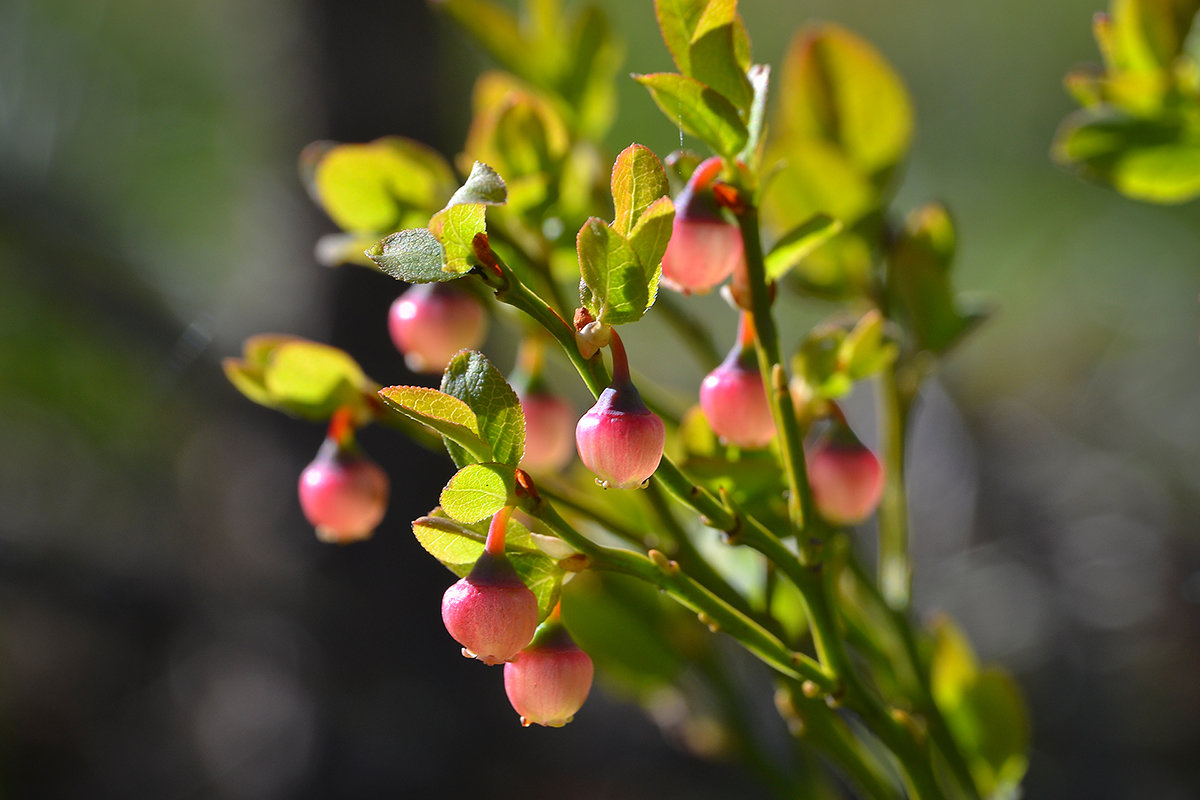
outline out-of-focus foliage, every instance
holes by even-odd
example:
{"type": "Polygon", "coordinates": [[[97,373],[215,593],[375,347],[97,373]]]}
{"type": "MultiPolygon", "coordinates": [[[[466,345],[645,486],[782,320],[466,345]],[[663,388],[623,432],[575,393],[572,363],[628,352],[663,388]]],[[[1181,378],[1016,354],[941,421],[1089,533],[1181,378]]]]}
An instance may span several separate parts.
{"type": "Polygon", "coordinates": [[[1097,13],[1094,22],[1094,34],[1103,59],[1103,67],[1079,69],[1066,76],[1066,87],[1082,108],[1068,116],[1055,136],[1053,155],[1058,162],[1085,177],[1104,183],[1134,199],[1157,203],[1180,203],[1200,195],[1200,64],[1189,38],[1200,3],[1195,0],[1113,0],[1109,14],[1097,13]]]}

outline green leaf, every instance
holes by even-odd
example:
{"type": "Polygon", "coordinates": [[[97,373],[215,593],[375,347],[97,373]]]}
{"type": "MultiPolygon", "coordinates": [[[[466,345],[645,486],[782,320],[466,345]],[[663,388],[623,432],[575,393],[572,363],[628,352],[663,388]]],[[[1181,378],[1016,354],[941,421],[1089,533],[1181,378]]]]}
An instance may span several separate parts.
{"type": "Polygon", "coordinates": [[[754,91],[747,77],[745,68],[739,62],[736,40],[741,34],[738,29],[740,22],[737,12],[737,0],[709,0],[706,8],[698,20],[689,44],[689,71],[684,72],[718,92],[737,108],[744,111],[748,109],[753,101],[754,91]]]}
{"type": "Polygon", "coordinates": [[[373,261],[382,271],[396,279],[411,283],[426,283],[451,280],[461,277],[463,271],[456,272],[447,269],[447,258],[445,249],[431,231],[425,228],[414,228],[393,233],[366,250],[365,255],[373,261]]]}
{"type": "Polygon", "coordinates": [[[690,58],[693,34],[708,4],[708,0],[655,0],[655,9],[658,22],[664,41],[680,72],[686,75],[690,74],[691,66],[690,58]]]}
{"type": "Polygon", "coordinates": [[[623,56],[622,47],[612,33],[608,22],[601,10],[595,6],[588,6],[582,9],[571,34],[568,51],[572,56],[570,69],[560,82],[561,92],[577,112],[578,128],[585,137],[597,141],[602,139],[616,117],[616,74],[623,56]]]}
{"type": "Polygon", "coordinates": [[[742,150],[738,155],[738,160],[757,167],[760,161],[766,128],[766,118],[768,102],[771,70],[769,65],[760,64],[751,66],[748,70],[747,75],[753,90],[753,97],[748,114],[748,138],[742,150]]]}
{"type": "Polygon", "coordinates": [[[447,208],[462,204],[504,205],[507,198],[507,188],[503,179],[489,165],[476,161],[466,182],[456,191],[447,204],[447,208]]]}
{"type": "Polygon", "coordinates": [[[661,162],[649,148],[639,144],[632,144],[619,154],[614,164],[611,177],[611,188],[615,209],[615,217],[612,228],[623,236],[628,237],[642,215],[651,205],[669,193],[670,189],[661,162]]]}
{"type": "Polygon", "coordinates": [[[675,210],[671,197],[664,196],[653,202],[638,219],[629,236],[628,241],[642,266],[644,275],[653,271],[653,280],[649,290],[652,299],[656,290],[658,275],[661,271],[661,262],[672,233],[675,210]]]}
{"type": "Polygon", "coordinates": [[[765,257],[766,272],[769,279],[778,280],[800,261],[833,236],[843,229],[842,223],[825,214],[815,214],[803,223],[790,231],[778,240],[765,257]]]}
{"type": "Polygon", "coordinates": [[[1150,71],[1168,69],[1183,51],[1186,38],[1200,7],[1198,0],[1113,0],[1107,22],[1098,27],[1097,38],[1103,37],[1104,50],[1110,67],[1118,71],[1150,71]]]}
{"type": "Polygon", "coordinates": [[[582,305],[599,321],[612,325],[635,322],[641,318],[653,300],[657,285],[657,269],[649,275],[631,245],[602,220],[593,217],[581,228],[577,237],[577,248],[581,273],[580,296],[582,305]]]}
{"type": "MultiPolygon", "coordinates": [[[[487,522],[465,524],[445,518],[442,509],[437,508],[430,515],[415,520],[412,525],[414,535],[425,550],[436,558],[453,573],[461,577],[468,575],[484,549],[487,522]]],[[[544,619],[550,614],[559,597],[564,570],[551,558],[543,554],[534,543],[528,530],[517,521],[510,519],[506,529],[506,554],[517,573],[538,599],[539,619],[544,619]]]]}
{"type": "Polygon", "coordinates": [[[461,399],[431,388],[415,386],[393,386],[379,390],[379,395],[390,408],[437,431],[450,442],[456,443],[476,461],[489,461],[493,458],[491,448],[480,435],[479,422],[474,411],[461,399]]]}
{"type": "Polygon", "coordinates": [[[1179,122],[1165,118],[1138,118],[1104,106],[1078,111],[1068,117],[1057,132],[1052,150],[1055,160],[1086,178],[1110,185],[1119,192],[1134,199],[1163,204],[1180,203],[1200,196],[1200,131],[1190,130],[1179,122]]]}
{"type": "Polygon", "coordinates": [[[904,85],[886,60],[866,41],[842,28],[828,24],[806,28],[797,35],[786,54],[779,86],[779,95],[782,101],[778,123],[779,139],[817,140],[834,144],[857,169],[881,183],[906,153],[912,138],[913,118],[911,103],[904,85]]]}
{"type": "Polygon", "coordinates": [[[463,351],[454,356],[446,367],[441,384],[442,391],[466,404],[478,420],[478,432],[490,447],[494,460],[516,467],[524,452],[525,422],[519,399],[500,372],[487,359],[483,354],[476,351],[463,351]]]}
{"type": "Polygon", "coordinates": [[[992,797],[1011,789],[1019,783],[1027,768],[1030,739],[1029,712],[1020,688],[1009,674],[996,667],[979,668],[974,654],[963,633],[948,620],[942,619],[936,627],[931,672],[933,695],[967,761],[981,795],[992,797]]]}
{"type": "Polygon", "coordinates": [[[450,517],[463,523],[473,523],[490,517],[510,503],[514,490],[514,472],[511,466],[491,462],[466,465],[453,476],[441,492],[440,505],[450,517]]]}
{"type": "Polygon", "coordinates": [[[434,215],[430,221],[430,232],[440,239],[446,258],[445,271],[461,274],[468,271],[478,264],[474,248],[474,240],[477,235],[486,232],[485,204],[480,203],[451,205],[434,215]]]}
{"type": "Polygon", "coordinates": [[[399,227],[410,209],[428,214],[438,208],[453,189],[453,174],[442,157],[429,147],[396,136],[362,144],[345,144],[317,143],[302,156],[301,169],[310,176],[310,191],[338,226],[351,233],[382,233],[399,227]]]}
{"type": "Polygon", "coordinates": [[[687,132],[701,139],[720,155],[731,158],[741,150],[748,138],[748,132],[735,107],[722,95],[694,79],[672,73],[657,73],[633,76],[637,81],[649,89],[656,103],[671,122],[680,126],[687,132]]]}
{"type": "Polygon", "coordinates": [[[858,381],[876,374],[895,361],[899,353],[899,347],[887,334],[884,319],[878,309],[872,309],[861,317],[854,327],[845,337],[838,349],[838,366],[853,381],[858,381]]]}
{"type": "Polygon", "coordinates": [[[250,338],[245,344],[243,359],[226,359],[223,365],[227,377],[239,391],[255,402],[293,415],[315,420],[328,419],[338,407],[349,406],[364,411],[366,396],[379,388],[362,371],[352,357],[336,348],[294,337],[270,335],[250,338]]]}
{"type": "Polygon", "coordinates": [[[904,229],[892,244],[888,259],[887,289],[897,316],[911,332],[918,349],[938,354],[944,353],[985,316],[984,310],[971,308],[959,302],[952,289],[949,272],[954,253],[955,239],[953,222],[944,206],[932,202],[916,210],[907,218],[904,229]]]}

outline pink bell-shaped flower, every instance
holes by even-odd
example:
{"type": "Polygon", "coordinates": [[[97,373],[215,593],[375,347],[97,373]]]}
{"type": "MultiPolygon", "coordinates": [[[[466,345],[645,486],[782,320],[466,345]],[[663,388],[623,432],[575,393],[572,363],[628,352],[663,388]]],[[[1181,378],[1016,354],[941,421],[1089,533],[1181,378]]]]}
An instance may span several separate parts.
{"type": "Polygon", "coordinates": [[[672,233],[662,260],[662,283],[672,289],[686,293],[706,293],[729,277],[744,261],[743,243],[740,229],[724,217],[712,194],[711,185],[722,166],[721,158],[713,157],[701,163],[692,174],[684,188],[675,199],[675,214],[672,233]]]}
{"type": "Polygon", "coordinates": [[[699,395],[701,407],[710,426],[723,440],[741,447],[755,448],[765,446],[774,438],[776,429],[768,398],[753,349],[753,330],[749,313],[743,311],[739,320],[738,341],[721,364],[706,376],[701,385],[699,395]]]}
{"type": "Polygon", "coordinates": [[[504,553],[505,530],[513,508],[505,507],[493,517],[484,550],[469,574],[448,588],[443,597],[441,610],[443,622],[451,636],[463,646],[463,655],[478,659],[488,665],[500,664],[510,660],[531,641],[537,628],[539,616],[537,598],[520,578],[504,553]]]}
{"type": "Polygon", "coordinates": [[[576,444],[581,460],[597,477],[597,481],[606,488],[640,488],[656,470],[662,458],[665,442],[665,426],[661,419],[646,407],[630,378],[626,353],[618,335],[613,330],[610,344],[613,355],[613,379],[611,385],[603,391],[595,404],[578,422],[576,428],[576,444]]]}
{"type": "Polygon", "coordinates": [[[519,395],[525,419],[525,445],[521,466],[529,472],[548,472],[561,470],[569,463],[574,451],[572,445],[572,426],[575,412],[567,402],[557,395],[547,392],[530,392],[519,395]]]}
{"type": "Polygon", "coordinates": [[[298,486],[299,499],[304,516],[313,525],[320,540],[332,543],[347,543],[369,538],[385,515],[389,492],[389,479],[378,464],[363,455],[354,442],[349,410],[338,410],[331,422],[328,435],[314,459],[301,473],[298,486]]]}
{"type": "Polygon", "coordinates": [[[838,525],[851,525],[863,522],[874,512],[880,501],[884,486],[884,470],[877,456],[863,444],[843,420],[835,419],[833,430],[806,453],[808,477],[817,511],[827,520],[838,525]]]}
{"type": "Polygon", "coordinates": [[[396,348],[405,355],[406,364],[412,371],[420,373],[440,373],[458,350],[478,347],[485,337],[487,318],[483,306],[474,297],[444,282],[414,285],[399,296],[390,307],[388,319],[389,333],[396,348]]]}
{"type": "Polygon", "coordinates": [[[561,622],[557,608],[555,612],[538,630],[532,642],[504,667],[505,690],[511,704],[520,716],[522,725],[527,727],[533,724],[551,727],[560,727],[570,722],[585,702],[592,684],[594,668],[591,658],[577,646],[561,622]]]}
{"type": "Polygon", "coordinates": [[[541,338],[530,337],[523,340],[519,349],[516,369],[509,379],[519,398],[525,420],[525,440],[521,466],[526,471],[541,473],[562,470],[571,459],[574,452],[572,436],[576,413],[564,399],[550,390],[543,377],[544,343],[541,338]]]}

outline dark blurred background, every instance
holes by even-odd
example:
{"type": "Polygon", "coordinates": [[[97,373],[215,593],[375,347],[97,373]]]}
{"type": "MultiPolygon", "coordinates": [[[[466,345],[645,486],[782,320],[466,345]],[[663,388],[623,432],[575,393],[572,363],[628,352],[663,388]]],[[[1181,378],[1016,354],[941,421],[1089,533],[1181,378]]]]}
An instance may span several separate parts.
{"type": "MultiPolygon", "coordinates": [[[[322,429],[251,405],[225,383],[218,364],[254,332],[289,332],[346,347],[382,383],[413,381],[387,339],[384,318],[398,285],[366,270],[318,268],[310,249],[332,226],[306,199],[294,169],[299,148],[315,138],[359,141],[394,133],[424,140],[451,156],[465,137],[470,81],[484,62],[464,37],[416,0],[350,3],[216,0],[4,0],[0,9],[0,795],[8,797],[356,797],[387,796],[760,797],[766,792],[736,766],[695,760],[622,699],[600,691],[563,731],[520,730],[500,687],[500,675],[459,657],[436,612],[449,575],[417,546],[406,523],[427,510],[451,468],[385,431],[365,431],[364,444],[401,484],[375,540],[343,549],[318,545],[295,503],[296,476],[318,447],[322,429]]],[[[1035,742],[1027,797],[1191,799],[1200,795],[1200,371],[1197,357],[1200,208],[1142,206],[1063,174],[1046,157],[1054,126],[1071,107],[1059,80],[1076,63],[1098,59],[1088,28],[1100,0],[748,2],[743,7],[759,60],[777,62],[793,29],[808,19],[839,21],[875,42],[910,85],[919,129],[897,208],[941,198],[955,211],[962,235],[957,286],[989,295],[998,310],[928,387],[918,411],[911,465],[919,611],[946,610],[961,621],[983,657],[1013,669],[1030,698],[1035,742]]],[[[636,138],[664,154],[679,136],[632,81],[623,81],[613,151],[636,138]]],[[[626,70],[647,72],[670,67],[647,1],[604,4],[628,38],[626,70]]],[[[700,375],[673,375],[683,393],[700,375]]],[[[868,418],[866,396],[850,410],[868,418]]]]}

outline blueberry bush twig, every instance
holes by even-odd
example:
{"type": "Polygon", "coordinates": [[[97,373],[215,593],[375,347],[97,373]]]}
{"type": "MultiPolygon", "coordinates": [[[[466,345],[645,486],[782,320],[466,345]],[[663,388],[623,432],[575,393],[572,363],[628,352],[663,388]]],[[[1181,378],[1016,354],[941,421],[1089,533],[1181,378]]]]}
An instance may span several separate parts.
{"type": "Polygon", "coordinates": [[[396,136],[363,143],[317,142],[302,153],[301,174],[313,198],[342,230],[318,243],[320,260],[371,267],[408,284],[389,312],[389,333],[415,378],[383,387],[339,349],[287,336],[256,336],[224,367],[232,383],[254,402],[309,420],[330,422],[327,440],[300,488],[301,501],[321,537],[343,543],[369,538],[387,506],[387,477],[354,442],[356,429],[379,422],[449,455],[456,467],[431,511],[411,523],[415,540],[459,578],[443,597],[443,622],[466,656],[504,668],[506,692],[522,723],[559,727],[584,712],[594,668],[635,699],[690,686],[684,720],[716,719],[727,742],[779,797],[840,790],[884,800],[1011,797],[1025,772],[1029,724],[1017,685],[1000,668],[979,666],[966,639],[947,619],[925,628],[913,618],[903,462],[908,418],[923,378],[984,315],[952,290],[955,227],[945,207],[928,203],[898,220],[887,204],[914,128],[907,90],[871,44],[832,24],[801,29],[776,68],[753,62],[750,37],[733,1],[657,0],[658,29],[679,71],[633,75],[696,148],[661,157],[638,143],[611,157],[601,143],[612,120],[622,47],[598,7],[565,13],[559,2],[527,2],[518,17],[492,0],[442,0],[436,5],[488,50],[502,68],[480,76],[463,153],[452,163],[424,145],[396,136]],[[708,373],[693,390],[700,403],[682,415],[663,411],[657,363],[687,349],[708,373]],[[796,759],[763,749],[744,711],[770,680],[796,759]],[[859,439],[840,404],[856,387],[873,382],[883,424],[882,460],[859,439]],[[708,320],[691,309],[692,295],[720,291],[738,320],[739,335],[722,361],[708,320]],[[516,372],[507,379],[477,347],[488,324],[514,325],[522,344],[516,372]],[[815,297],[841,310],[794,341],[782,339],[776,316],[815,297]],[[878,512],[880,571],[870,577],[845,534],[878,512]],[[574,422],[549,361],[567,362],[595,403],[574,422]],[[739,649],[761,664],[763,684],[747,686],[728,677],[739,649]],[[635,326],[646,314],[664,314],[665,341],[648,342],[635,326]],[[844,779],[839,783],[808,768],[815,756],[844,779]]]}

